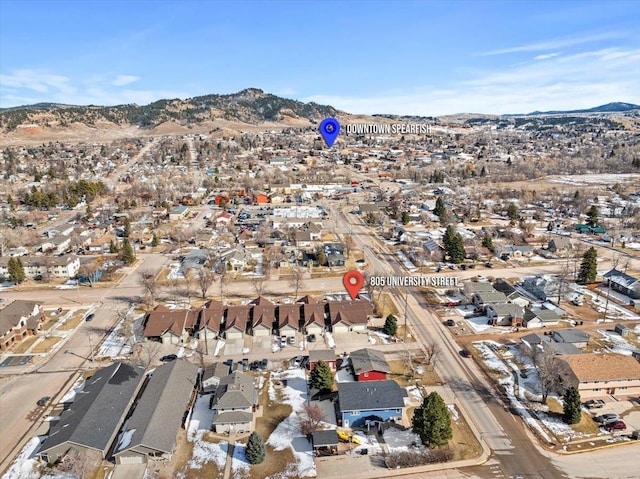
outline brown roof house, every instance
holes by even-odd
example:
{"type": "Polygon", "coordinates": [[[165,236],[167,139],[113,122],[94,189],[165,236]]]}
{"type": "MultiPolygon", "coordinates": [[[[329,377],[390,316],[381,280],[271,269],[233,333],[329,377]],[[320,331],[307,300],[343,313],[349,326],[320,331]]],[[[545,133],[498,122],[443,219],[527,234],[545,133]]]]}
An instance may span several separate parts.
{"type": "Polygon", "coordinates": [[[177,309],[171,310],[161,305],[147,314],[143,324],[144,328],[143,336],[148,340],[160,341],[164,344],[182,344],[193,334],[197,324],[200,311],[196,310],[177,309]]]}
{"type": "Polygon", "coordinates": [[[369,316],[373,314],[371,303],[366,300],[355,300],[353,301],[332,301],[328,302],[329,312],[329,317],[331,328],[333,333],[346,333],[350,331],[365,331],[369,320],[369,316]]]}
{"type": "Polygon", "coordinates": [[[295,304],[279,304],[277,307],[277,327],[280,336],[294,336],[300,330],[301,310],[301,305],[297,303],[295,304]]]}
{"type": "Polygon", "coordinates": [[[272,302],[261,296],[250,302],[251,310],[251,323],[250,331],[255,336],[270,336],[274,327],[276,315],[276,307],[272,302]]]}
{"type": "Polygon", "coordinates": [[[640,362],[631,356],[614,353],[601,354],[593,353],[584,354],[568,355],[557,359],[562,367],[560,368],[563,387],[569,387],[573,386],[578,388],[581,398],[590,398],[608,395],[631,396],[636,396],[640,394],[640,362]]]}
{"type": "Polygon", "coordinates": [[[226,307],[225,318],[225,327],[224,327],[226,339],[242,339],[247,332],[249,321],[250,306],[246,305],[230,305],[226,307]]]}
{"type": "Polygon", "coordinates": [[[326,327],[325,312],[325,302],[320,302],[309,296],[305,296],[298,301],[298,303],[302,303],[304,326],[304,332],[307,334],[313,334],[320,335],[324,332],[326,327]]]}
{"type": "Polygon", "coordinates": [[[36,334],[40,327],[41,322],[44,316],[41,309],[42,302],[23,300],[15,300],[0,311],[0,351],[4,351],[13,344],[20,341],[27,336],[36,334]]]}

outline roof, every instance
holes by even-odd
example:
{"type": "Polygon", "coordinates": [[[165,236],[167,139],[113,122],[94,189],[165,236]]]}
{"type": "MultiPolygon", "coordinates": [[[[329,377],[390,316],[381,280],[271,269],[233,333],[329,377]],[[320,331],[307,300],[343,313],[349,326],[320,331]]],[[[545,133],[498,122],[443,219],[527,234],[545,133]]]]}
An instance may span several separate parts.
{"type": "Polygon", "coordinates": [[[118,430],[131,402],[137,393],[145,378],[144,368],[121,362],[117,362],[109,366],[99,370],[92,376],[86,380],[83,390],[78,394],[68,410],[63,412],[58,422],[50,429],[49,434],[40,448],[40,452],[45,452],[64,443],[68,442],[105,452],[109,449],[111,436],[118,430]]]}
{"type": "Polygon", "coordinates": [[[250,306],[244,305],[231,305],[226,307],[226,323],[225,330],[229,330],[233,328],[240,329],[243,333],[246,332],[249,316],[250,306]]]}
{"type": "Polygon", "coordinates": [[[639,279],[620,271],[616,269],[612,269],[602,277],[609,279],[610,281],[622,286],[628,287],[628,288],[633,286],[640,281],[639,279]]]}
{"type": "Polygon", "coordinates": [[[198,366],[181,359],[160,365],[156,368],[148,382],[131,416],[122,432],[122,440],[115,448],[116,453],[142,445],[148,448],[167,453],[171,452],[175,443],[177,433],[182,424],[184,413],[187,409],[198,374],[198,366]],[[128,431],[134,431],[130,439],[126,437],[128,431]]]}
{"type": "Polygon", "coordinates": [[[355,300],[353,301],[336,301],[328,302],[329,308],[329,316],[332,324],[343,322],[350,324],[366,324],[368,320],[368,316],[372,314],[372,307],[370,302],[366,300],[355,300]]]}
{"type": "Polygon", "coordinates": [[[202,381],[205,381],[209,379],[214,377],[221,378],[230,374],[230,366],[221,362],[217,362],[205,368],[202,377],[202,381]]]}
{"type": "Polygon", "coordinates": [[[180,309],[170,310],[164,307],[158,307],[148,313],[145,322],[144,337],[158,337],[169,331],[178,336],[182,335],[184,329],[192,328],[196,325],[200,310],[194,310],[180,309]]]}
{"type": "Polygon", "coordinates": [[[335,361],[336,359],[335,351],[332,349],[314,349],[309,351],[309,364],[317,362],[321,360],[327,362],[331,361],[335,361]]]}
{"type": "Polygon", "coordinates": [[[280,329],[288,325],[294,328],[298,328],[301,315],[301,304],[279,304],[277,307],[278,319],[278,324],[280,329]]]}
{"type": "Polygon", "coordinates": [[[640,363],[631,356],[613,353],[605,354],[590,353],[568,356],[562,359],[571,369],[580,382],[588,382],[609,380],[618,380],[635,379],[640,380],[640,363]]]}
{"type": "Polygon", "coordinates": [[[499,316],[511,316],[515,318],[522,318],[524,311],[522,307],[512,303],[497,303],[495,304],[491,304],[487,307],[491,309],[499,316]]]}
{"type": "Polygon", "coordinates": [[[333,446],[338,444],[338,437],[336,429],[330,429],[326,430],[312,431],[311,435],[313,447],[318,447],[333,446]]]}
{"type": "Polygon", "coordinates": [[[261,296],[250,302],[252,315],[252,327],[255,328],[262,325],[270,330],[273,326],[274,321],[275,323],[276,307],[272,302],[261,296]]]}
{"type": "Polygon", "coordinates": [[[253,378],[239,371],[234,372],[222,378],[216,391],[213,403],[215,409],[250,408],[255,404],[257,397],[253,382],[253,378]]]}
{"type": "Polygon", "coordinates": [[[555,311],[546,309],[531,310],[530,308],[525,309],[524,320],[530,321],[535,318],[538,318],[541,322],[546,323],[551,323],[560,321],[561,318],[555,311]]]}
{"type": "Polygon", "coordinates": [[[563,329],[561,330],[556,330],[552,332],[553,337],[557,340],[556,336],[563,342],[572,343],[587,342],[589,339],[589,335],[580,330],[568,329],[563,329]]]}
{"type": "Polygon", "coordinates": [[[320,303],[315,301],[313,302],[303,302],[303,313],[305,326],[316,323],[323,327],[325,326],[325,303],[320,303]]]}
{"type": "Polygon", "coordinates": [[[221,328],[221,324],[224,316],[224,306],[220,301],[210,300],[205,305],[200,314],[200,330],[204,330],[205,327],[219,334],[221,328]]]}
{"type": "Polygon", "coordinates": [[[493,290],[494,291],[479,291],[476,293],[478,297],[482,303],[507,303],[507,298],[504,293],[493,290]]]}
{"type": "Polygon", "coordinates": [[[4,308],[0,310],[0,336],[11,330],[13,328],[17,327],[22,318],[29,318],[32,314],[36,305],[41,305],[41,302],[24,300],[15,300],[4,308]]]}
{"type": "Polygon", "coordinates": [[[252,413],[243,411],[225,411],[216,415],[213,419],[212,424],[229,424],[248,423],[252,421],[253,417],[252,413]]]}
{"type": "Polygon", "coordinates": [[[408,396],[406,390],[400,387],[395,381],[389,380],[381,381],[353,382],[344,382],[338,383],[338,396],[341,411],[363,411],[389,409],[396,409],[404,407],[404,398],[408,396]]]}
{"type": "Polygon", "coordinates": [[[373,349],[366,348],[354,351],[350,355],[351,362],[355,374],[358,375],[364,372],[375,371],[389,373],[391,372],[390,368],[386,360],[383,352],[373,349]]]}
{"type": "Polygon", "coordinates": [[[492,292],[496,292],[496,290],[492,284],[488,282],[477,282],[469,281],[465,282],[465,286],[472,294],[475,293],[485,292],[487,293],[492,292]]]}

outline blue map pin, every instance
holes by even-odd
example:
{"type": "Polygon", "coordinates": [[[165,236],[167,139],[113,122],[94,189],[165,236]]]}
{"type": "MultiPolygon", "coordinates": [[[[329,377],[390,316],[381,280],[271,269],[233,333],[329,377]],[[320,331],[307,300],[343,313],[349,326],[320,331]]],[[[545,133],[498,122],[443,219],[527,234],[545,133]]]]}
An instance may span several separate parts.
{"type": "Polygon", "coordinates": [[[320,124],[319,129],[320,133],[328,147],[331,148],[338,136],[340,129],[340,125],[338,121],[334,118],[329,117],[324,119],[320,124]]]}

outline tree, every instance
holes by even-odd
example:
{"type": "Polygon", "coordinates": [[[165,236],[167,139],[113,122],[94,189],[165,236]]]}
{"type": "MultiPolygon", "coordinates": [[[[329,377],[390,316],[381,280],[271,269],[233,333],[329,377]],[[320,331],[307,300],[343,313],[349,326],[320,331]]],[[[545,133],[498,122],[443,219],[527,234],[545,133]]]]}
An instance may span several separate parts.
{"type": "Polygon", "coordinates": [[[128,239],[129,238],[125,238],[123,242],[122,248],[120,252],[120,259],[126,264],[124,265],[129,265],[133,263],[136,259],[135,254],[131,245],[128,239]]]}
{"type": "Polygon", "coordinates": [[[291,276],[289,280],[289,285],[295,289],[295,295],[294,297],[297,301],[299,291],[304,285],[304,269],[296,265],[292,268],[291,272],[291,276]]]}
{"type": "Polygon", "coordinates": [[[321,391],[331,391],[333,387],[334,379],[332,370],[325,361],[319,360],[311,372],[309,384],[311,388],[321,391]]]}
{"type": "Polygon", "coordinates": [[[18,257],[11,257],[7,263],[8,277],[9,281],[14,282],[12,283],[20,284],[25,281],[26,277],[21,259],[18,257]]]}
{"type": "Polygon", "coordinates": [[[391,336],[395,336],[397,332],[398,327],[397,318],[393,315],[389,314],[391,315],[388,315],[385,321],[383,328],[383,332],[388,335],[391,336]]]}
{"type": "Polygon", "coordinates": [[[416,408],[412,420],[412,426],[413,432],[419,435],[423,444],[428,447],[440,447],[446,445],[452,437],[451,420],[450,412],[441,396],[435,392],[431,392],[428,396],[424,398],[422,405],[416,408]]]}
{"type": "Polygon", "coordinates": [[[482,241],[482,246],[492,251],[494,250],[494,246],[492,238],[489,234],[485,234],[485,235],[482,241]]]}
{"type": "Polygon", "coordinates": [[[599,218],[599,213],[598,208],[594,205],[593,204],[587,212],[587,223],[591,226],[598,226],[599,218]]]}
{"type": "Polygon", "coordinates": [[[443,238],[443,242],[445,251],[450,258],[452,262],[457,264],[463,262],[465,254],[464,249],[464,242],[462,236],[458,233],[456,233],[452,225],[449,225],[445,231],[443,238]]]}
{"type": "Polygon", "coordinates": [[[519,218],[519,214],[517,206],[513,202],[509,204],[507,211],[507,216],[508,216],[510,220],[515,221],[519,218]]]}
{"type": "Polygon", "coordinates": [[[159,286],[157,278],[157,272],[149,269],[138,271],[138,282],[145,290],[146,294],[149,298],[149,303],[152,307],[154,306],[158,288],[159,286]]]}
{"type": "Polygon", "coordinates": [[[146,341],[135,345],[133,357],[133,362],[138,365],[148,368],[160,354],[162,350],[162,345],[160,342],[147,340],[146,341]]]}
{"type": "Polygon", "coordinates": [[[125,217],[124,222],[124,230],[123,234],[125,238],[129,238],[131,233],[131,226],[130,221],[128,217],[125,217]]]}
{"type": "Polygon", "coordinates": [[[151,246],[154,247],[158,246],[159,244],[159,240],[156,233],[154,232],[152,236],[151,246]]]}
{"type": "Polygon", "coordinates": [[[444,201],[442,197],[438,197],[436,201],[435,207],[433,211],[434,214],[439,217],[440,223],[442,224],[446,223],[447,217],[447,210],[444,201]]]}
{"type": "Polygon", "coordinates": [[[551,348],[545,348],[542,352],[538,352],[537,355],[536,365],[539,379],[542,398],[541,399],[542,403],[546,403],[549,393],[554,391],[559,387],[560,378],[558,362],[551,348]]]}
{"type": "Polygon", "coordinates": [[[403,211],[402,213],[401,220],[403,225],[407,225],[410,221],[410,216],[408,211],[403,211]]]}
{"type": "Polygon", "coordinates": [[[591,283],[595,281],[597,273],[597,250],[592,246],[584,253],[579,272],[578,273],[577,282],[581,284],[591,283]]]}
{"type": "Polygon", "coordinates": [[[197,280],[199,288],[200,288],[201,296],[204,300],[206,298],[208,290],[212,285],[215,280],[215,275],[212,269],[206,265],[197,271],[197,280]]]}
{"type": "Polygon", "coordinates": [[[581,398],[578,389],[572,386],[572,387],[567,388],[563,396],[564,403],[563,408],[563,419],[566,424],[576,424],[580,422],[581,418],[581,398]]]}
{"type": "Polygon", "coordinates": [[[308,435],[320,429],[320,424],[325,418],[324,412],[320,406],[316,404],[305,404],[302,411],[299,416],[301,431],[304,435],[308,435]]]}
{"type": "Polygon", "coordinates": [[[428,365],[435,365],[438,356],[440,352],[440,346],[436,343],[432,343],[425,344],[425,350],[426,360],[428,365]]]}
{"type": "Polygon", "coordinates": [[[254,430],[249,437],[246,448],[245,454],[247,459],[249,463],[254,465],[262,463],[264,461],[266,454],[266,450],[265,446],[264,441],[261,435],[254,430]]]}
{"type": "Polygon", "coordinates": [[[115,240],[111,240],[109,246],[109,253],[116,254],[114,253],[118,253],[118,249],[114,241],[115,240]]]}

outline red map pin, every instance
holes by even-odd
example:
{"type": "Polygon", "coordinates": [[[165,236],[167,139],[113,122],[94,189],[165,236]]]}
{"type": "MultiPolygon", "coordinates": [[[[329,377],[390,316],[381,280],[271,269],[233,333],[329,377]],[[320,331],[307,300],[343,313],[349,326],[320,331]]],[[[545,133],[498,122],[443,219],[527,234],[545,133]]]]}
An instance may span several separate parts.
{"type": "Polygon", "coordinates": [[[353,300],[356,298],[364,283],[364,277],[358,270],[352,270],[345,273],[343,277],[343,283],[347,291],[353,300]]]}

